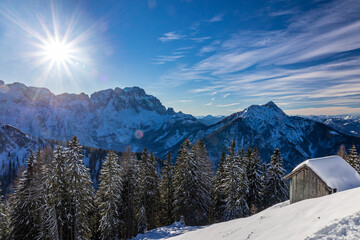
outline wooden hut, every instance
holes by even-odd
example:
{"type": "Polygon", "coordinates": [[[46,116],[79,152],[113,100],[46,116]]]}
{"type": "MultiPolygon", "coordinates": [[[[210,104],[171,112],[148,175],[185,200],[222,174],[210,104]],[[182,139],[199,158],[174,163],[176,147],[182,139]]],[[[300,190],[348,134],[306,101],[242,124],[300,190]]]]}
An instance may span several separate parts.
{"type": "Polygon", "coordinates": [[[300,164],[289,174],[285,176],[286,179],[290,179],[290,203],[294,203],[306,199],[319,197],[331,194],[339,191],[343,191],[351,188],[360,187],[360,176],[354,168],[349,165],[346,161],[339,156],[335,155],[333,156],[310,159],[305,161],[300,164]]]}

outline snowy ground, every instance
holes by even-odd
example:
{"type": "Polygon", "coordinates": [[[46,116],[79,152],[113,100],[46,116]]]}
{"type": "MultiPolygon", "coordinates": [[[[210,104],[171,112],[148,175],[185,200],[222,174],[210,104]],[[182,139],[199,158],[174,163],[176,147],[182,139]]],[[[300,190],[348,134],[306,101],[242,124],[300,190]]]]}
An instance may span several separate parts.
{"type": "Polygon", "coordinates": [[[303,239],[310,240],[349,240],[360,239],[360,188],[356,188],[348,191],[340,192],[324,197],[302,201],[291,205],[287,202],[280,203],[260,213],[247,218],[238,219],[201,228],[196,230],[192,227],[182,227],[182,230],[174,230],[174,226],[163,227],[137,237],[136,239],[164,239],[183,240],[187,239],[196,240],[204,239],[208,240],[231,239],[241,240],[245,239],[252,240],[256,239],[261,240],[303,239]]]}
{"type": "Polygon", "coordinates": [[[155,229],[152,230],[144,234],[139,234],[134,238],[130,239],[133,240],[140,240],[161,239],[167,239],[171,237],[179,235],[184,233],[187,232],[199,229],[203,228],[202,227],[190,226],[185,226],[179,222],[176,222],[172,224],[172,225],[155,229]]]}

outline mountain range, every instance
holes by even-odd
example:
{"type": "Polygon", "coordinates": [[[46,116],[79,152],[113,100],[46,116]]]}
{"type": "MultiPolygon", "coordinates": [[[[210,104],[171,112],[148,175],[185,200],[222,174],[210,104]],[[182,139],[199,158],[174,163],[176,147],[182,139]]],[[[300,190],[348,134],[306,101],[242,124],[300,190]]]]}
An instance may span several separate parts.
{"type": "Polygon", "coordinates": [[[309,116],[303,116],[305,117],[324,124],[344,133],[350,136],[355,136],[360,137],[360,115],[323,115],[315,116],[311,115],[309,116]]]}
{"type": "MultiPolygon", "coordinates": [[[[71,94],[67,93],[56,95],[45,88],[29,87],[21,83],[7,84],[5,89],[5,83],[0,80],[0,86],[7,91],[0,91],[0,123],[17,129],[33,139],[57,140],[64,141],[69,140],[73,135],[77,135],[81,144],[91,147],[121,151],[131,148],[132,151],[141,151],[145,147],[154,151],[158,157],[164,157],[168,151],[172,151],[175,155],[182,142],[188,137],[193,142],[204,139],[211,159],[216,164],[222,151],[227,149],[231,141],[235,140],[238,149],[257,146],[264,161],[269,162],[271,154],[275,148],[279,147],[284,158],[285,168],[289,171],[300,162],[308,158],[335,154],[343,142],[348,149],[353,143],[360,147],[360,140],[357,136],[344,133],[338,129],[308,118],[286,115],[273,101],[263,105],[253,105],[242,111],[230,115],[211,125],[202,123],[199,119],[181,112],[176,112],[171,108],[165,108],[157,98],[148,94],[142,89],[138,87],[109,89],[96,92],[89,96],[83,93],[79,94],[71,94]]],[[[16,135],[11,135],[16,139],[16,135]]]]}

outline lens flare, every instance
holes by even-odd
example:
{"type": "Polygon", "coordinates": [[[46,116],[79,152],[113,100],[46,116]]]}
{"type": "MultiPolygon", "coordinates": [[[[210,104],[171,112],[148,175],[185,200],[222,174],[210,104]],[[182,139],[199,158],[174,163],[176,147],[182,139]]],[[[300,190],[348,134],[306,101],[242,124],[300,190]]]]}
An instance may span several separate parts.
{"type": "Polygon", "coordinates": [[[135,137],[138,139],[139,139],[143,138],[144,134],[141,130],[137,130],[135,133],[135,137]]]}

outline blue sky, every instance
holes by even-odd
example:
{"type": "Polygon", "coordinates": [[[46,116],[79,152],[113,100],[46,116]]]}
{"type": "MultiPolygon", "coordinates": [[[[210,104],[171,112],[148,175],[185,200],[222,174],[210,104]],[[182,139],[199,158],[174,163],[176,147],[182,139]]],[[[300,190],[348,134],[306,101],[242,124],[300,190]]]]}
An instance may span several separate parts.
{"type": "Polygon", "coordinates": [[[272,100],[289,114],[325,114],[360,113],[360,4],[359,0],[305,1],[239,1],[162,0],[126,1],[49,1],[3,0],[0,4],[0,78],[8,83],[18,81],[29,85],[46,87],[55,93],[69,92],[90,94],[95,91],[118,87],[139,86],[160,99],[165,106],[194,115],[227,115],[253,104],[262,104],[272,100]],[[51,66],[48,51],[44,55],[43,47],[55,34],[68,45],[69,58],[62,64],[51,66]]]}

